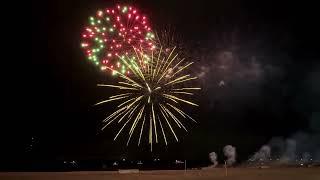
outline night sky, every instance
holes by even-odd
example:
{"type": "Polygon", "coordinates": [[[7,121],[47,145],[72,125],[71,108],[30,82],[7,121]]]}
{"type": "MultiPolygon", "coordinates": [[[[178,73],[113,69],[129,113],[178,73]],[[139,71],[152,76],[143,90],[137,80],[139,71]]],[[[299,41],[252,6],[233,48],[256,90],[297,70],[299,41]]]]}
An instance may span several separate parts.
{"type": "Polygon", "coordinates": [[[319,125],[320,99],[320,66],[316,25],[319,21],[313,4],[293,4],[289,1],[280,3],[276,1],[205,1],[201,0],[193,1],[128,1],[149,17],[155,30],[159,30],[170,27],[186,56],[196,62],[191,72],[200,77],[198,83],[203,89],[196,99],[201,108],[191,111],[199,122],[190,129],[189,133],[179,133],[182,141],[178,143],[171,142],[168,147],[161,145],[155,147],[151,154],[149,146],[137,147],[136,142],[126,147],[124,140],[112,141],[116,131],[109,127],[103,132],[99,131],[101,120],[112,110],[101,107],[91,107],[95,103],[111,94],[95,86],[98,83],[110,81],[110,77],[100,71],[86,59],[80,48],[80,36],[88,17],[99,9],[114,5],[115,1],[76,1],[56,0],[32,2],[32,10],[31,29],[32,51],[30,68],[20,78],[20,82],[24,87],[25,101],[15,104],[15,109],[19,109],[18,113],[24,114],[28,117],[13,119],[15,126],[5,134],[7,145],[2,156],[8,158],[28,157],[34,159],[118,159],[123,157],[131,159],[149,159],[157,157],[164,159],[178,159],[207,160],[209,152],[216,151],[222,160],[222,148],[229,143],[236,147],[240,160],[245,160],[273,137],[289,137],[298,132],[312,134],[314,127],[319,125]]]}

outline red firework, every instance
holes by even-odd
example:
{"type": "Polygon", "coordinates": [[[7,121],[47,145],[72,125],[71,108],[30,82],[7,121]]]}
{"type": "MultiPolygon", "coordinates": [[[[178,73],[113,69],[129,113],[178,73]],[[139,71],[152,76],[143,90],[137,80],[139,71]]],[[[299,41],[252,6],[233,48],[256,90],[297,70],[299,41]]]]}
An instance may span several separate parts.
{"type": "Polygon", "coordinates": [[[92,61],[103,70],[108,68],[115,69],[123,73],[128,73],[125,66],[119,60],[119,56],[128,55],[134,55],[133,47],[145,51],[154,49],[155,47],[153,42],[154,36],[152,32],[146,16],[140,14],[136,8],[129,6],[122,6],[118,5],[114,8],[109,8],[97,11],[96,15],[89,17],[89,25],[85,27],[82,36],[82,41],[81,45],[88,59],[92,61]]]}

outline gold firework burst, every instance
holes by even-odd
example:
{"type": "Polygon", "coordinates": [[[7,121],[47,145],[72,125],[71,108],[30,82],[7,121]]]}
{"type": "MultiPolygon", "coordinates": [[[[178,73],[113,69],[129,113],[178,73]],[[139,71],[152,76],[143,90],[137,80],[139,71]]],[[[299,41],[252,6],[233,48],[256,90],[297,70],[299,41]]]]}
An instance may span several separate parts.
{"type": "Polygon", "coordinates": [[[123,124],[114,138],[115,141],[126,126],[129,128],[127,144],[128,145],[136,129],[139,129],[139,134],[138,147],[140,144],[144,131],[148,131],[149,142],[152,151],[152,144],[160,142],[158,133],[162,133],[163,140],[166,145],[168,144],[167,135],[173,135],[176,141],[179,141],[172,123],[181,128],[187,131],[181,118],[196,122],[192,117],[185,112],[179,107],[183,104],[194,106],[199,106],[190,100],[195,90],[201,90],[198,87],[186,86],[186,82],[197,79],[189,74],[184,74],[185,70],[194,62],[185,62],[185,59],[179,59],[174,47],[169,54],[162,52],[162,47],[157,51],[153,51],[148,54],[139,49],[134,48],[135,56],[119,56],[120,59],[127,68],[130,69],[130,75],[108,68],[113,71],[113,74],[117,74],[120,80],[115,84],[98,84],[98,86],[118,89],[120,93],[112,96],[105,100],[99,102],[94,105],[98,105],[109,102],[117,102],[118,104],[115,111],[103,120],[104,125],[102,130],[114,122],[123,124]],[[167,133],[165,130],[165,126],[169,129],[167,133]]]}

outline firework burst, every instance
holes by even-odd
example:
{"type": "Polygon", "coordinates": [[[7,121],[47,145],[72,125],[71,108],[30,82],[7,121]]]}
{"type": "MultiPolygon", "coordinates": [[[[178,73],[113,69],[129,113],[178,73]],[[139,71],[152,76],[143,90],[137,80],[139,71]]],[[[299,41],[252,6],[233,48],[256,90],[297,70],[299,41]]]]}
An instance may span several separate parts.
{"type": "Polygon", "coordinates": [[[147,17],[143,15],[135,8],[131,6],[122,6],[118,5],[115,7],[97,11],[96,15],[89,17],[89,24],[84,29],[82,35],[81,46],[88,59],[98,66],[103,70],[108,68],[115,69],[123,73],[128,72],[125,65],[118,61],[118,56],[129,54],[132,54],[132,46],[141,47],[145,50],[152,50],[155,48],[154,41],[155,35],[153,34],[147,17]]]}
{"type": "Polygon", "coordinates": [[[116,88],[119,93],[110,97],[107,99],[97,103],[94,105],[100,105],[105,103],[114,102],[118,103],[117,109],[103,120],[104,125],[102,130],[114,123],[119,123],[121,127],[114,138],[115,141],[125,129],[129,129],[127,144],[128,145],[135,131],[138,137],[138,145],[140,145],[143,136],[148,136],[148,142],[151,146],[152,151],[152,144],[160,142],[160,134],[165,144],[168,145],[168,136],[174,136],[175,141],[179,141],[174,128],[181,128],[188,131],[184,124],[187,120],[196,122],[192,117],[182,110],[182,105],[199,106],[190,100],[195,91],[200,90],[198,87],[187,86],[187,82],[198,78],[185,73],[187,69],[194,62],[187,62],[183,59],[179,58],[173,47],[169,54],[163,52],[163,48],[149,53],[144,53],[142,49],[133,48],[135,54],[131,56],[126,55],[118,56],[119,60],[133,73],[129,76],[125,73],[109,68],[113,73],[118,75],[120,80],[115,84],[97,84],[101,87],[116,88]]]}

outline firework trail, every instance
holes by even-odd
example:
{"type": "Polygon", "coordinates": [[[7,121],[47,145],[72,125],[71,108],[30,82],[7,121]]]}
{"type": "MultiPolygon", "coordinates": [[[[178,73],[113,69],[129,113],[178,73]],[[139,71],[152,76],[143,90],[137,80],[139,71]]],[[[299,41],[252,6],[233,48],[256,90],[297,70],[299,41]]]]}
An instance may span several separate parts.
{"type": "Polygon", "coordinates": [[[182,37],[177,33],[176,32],[175,28],[172,27],[168,25],[168,26],[157,28],[162,30],[158,31],[155,31],[155,33],[154,44],[160,47],[176,47],[180,48],[184,45],[181,42],[182,37]]]}

